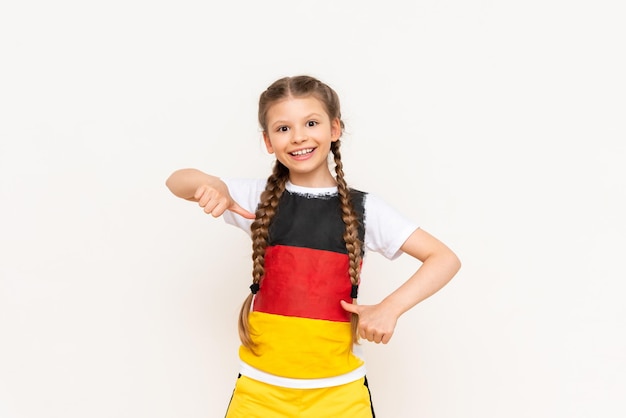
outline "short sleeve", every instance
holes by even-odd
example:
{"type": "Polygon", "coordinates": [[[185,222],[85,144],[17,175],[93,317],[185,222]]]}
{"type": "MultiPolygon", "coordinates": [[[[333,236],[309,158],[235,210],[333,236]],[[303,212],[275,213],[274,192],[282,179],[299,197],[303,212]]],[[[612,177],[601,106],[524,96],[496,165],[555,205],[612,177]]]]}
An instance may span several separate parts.
{"type": "MultiPolygon", "coordinates": [[[[227,186],[230,194],[234,201],[247,210],[254,213],[260,200],[260,196],[265,188],[266,181],[261,179],[236,179],[220,178],[227,186]]],[[[251,233],[251,227],[253,220],[245,218],[228,210],[221,216],[227,224],[236,226],[243,230],[250,235],[251,233]]]]}
{"type": "Polygon", "coordinates": [[[369,193],[365,196],[365,246],[370,250],[380,253],[387,258],[392,260],[398,257],[402,254],[401,247],[409,237],[419,226],[416,222],[410,220],[379,198],[369,193]]]}

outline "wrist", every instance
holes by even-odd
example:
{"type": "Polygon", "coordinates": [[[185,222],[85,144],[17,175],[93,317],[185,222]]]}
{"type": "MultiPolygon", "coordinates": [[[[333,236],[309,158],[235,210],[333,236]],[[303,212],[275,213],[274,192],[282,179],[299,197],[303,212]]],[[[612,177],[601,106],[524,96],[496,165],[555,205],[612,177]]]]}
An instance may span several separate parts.
{"type": "Polygon", "coordinates": [[[380,302],[380,306],[386,311],[393,315],[397,320],[406,310],[400,302],[391,296],[389,296],[380,302]]]}

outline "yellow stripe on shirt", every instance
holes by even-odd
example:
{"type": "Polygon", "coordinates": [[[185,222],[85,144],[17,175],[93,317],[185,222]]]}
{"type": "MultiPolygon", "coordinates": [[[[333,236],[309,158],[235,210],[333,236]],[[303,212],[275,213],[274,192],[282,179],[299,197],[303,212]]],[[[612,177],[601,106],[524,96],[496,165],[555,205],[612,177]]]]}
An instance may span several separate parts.
{"type": "Polygon", "coordinates": [[[239,351],[241,360],[253,367],[265,372],[279,376],[291,378],[310,379],[331,377],[347,373],[361,366],[363,361],[354,355],[351,349],[352,345],[350,329],[350,323],[285,316],[260,312],[251,312],[249,319],[252,339],[256,343],[254,352],[242,346],[239,351]]]}

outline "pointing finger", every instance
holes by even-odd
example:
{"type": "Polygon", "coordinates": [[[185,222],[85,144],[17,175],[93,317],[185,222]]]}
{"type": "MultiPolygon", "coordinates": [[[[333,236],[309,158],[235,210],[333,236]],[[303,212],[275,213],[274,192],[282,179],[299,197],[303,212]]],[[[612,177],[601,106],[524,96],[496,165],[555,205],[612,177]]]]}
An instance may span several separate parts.
{"type": "Polygon", "coordinates": [[[343,309],[347,311],[358,315],[360,312],[360,307],[357,305],[345,302],[344,300],[341,300],[340,303],[343,309]]]}
{"type": "Polygon", "coordinates": [[[235,202],[234,201],[229,210],[247,219],[255,219],[256,215],[243,208],[240,206],[235,202]]]}

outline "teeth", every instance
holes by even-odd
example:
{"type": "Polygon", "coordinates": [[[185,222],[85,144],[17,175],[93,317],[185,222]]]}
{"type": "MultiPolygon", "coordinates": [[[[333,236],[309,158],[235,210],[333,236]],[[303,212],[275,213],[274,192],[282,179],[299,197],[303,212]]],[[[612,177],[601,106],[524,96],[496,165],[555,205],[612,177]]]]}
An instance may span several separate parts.
{"type": "Polygon", "coordinates": [[[307,149],[304,149],[292,152],[291,155],[298,156],[304,155],[312,152],[314,150],[311,148],[307,149]]]}

